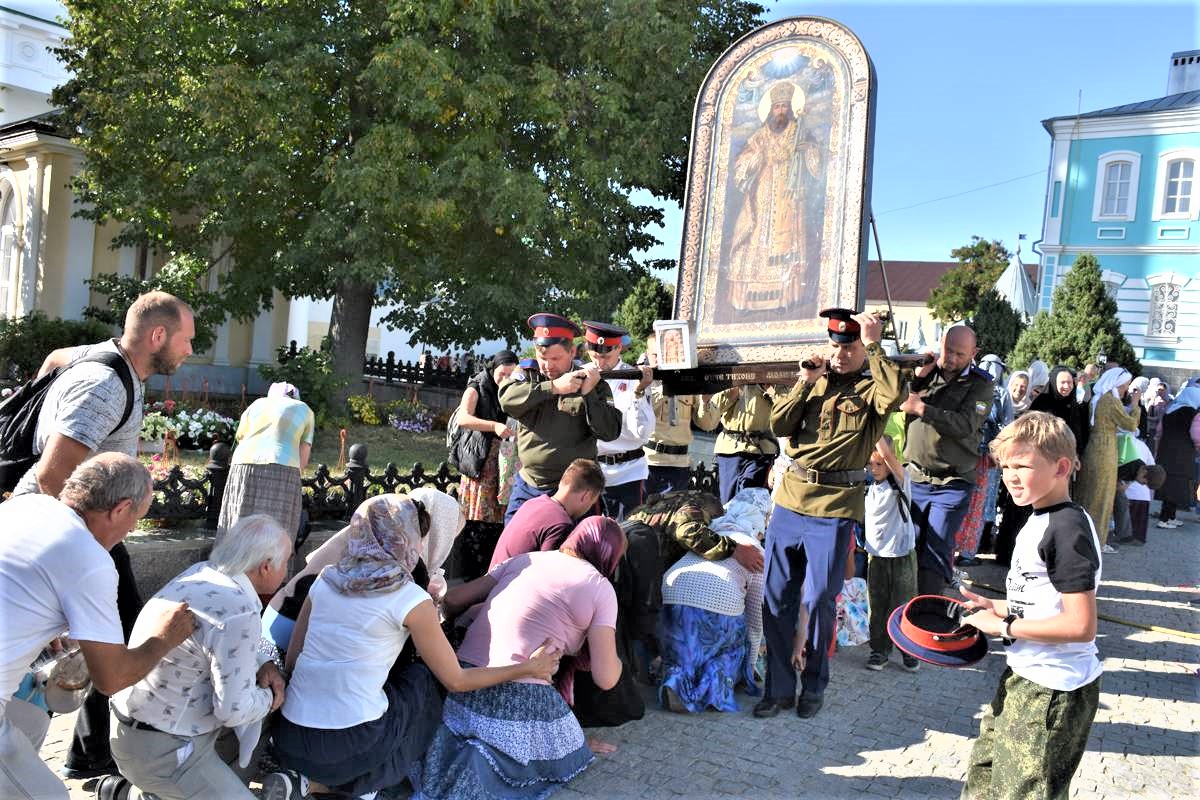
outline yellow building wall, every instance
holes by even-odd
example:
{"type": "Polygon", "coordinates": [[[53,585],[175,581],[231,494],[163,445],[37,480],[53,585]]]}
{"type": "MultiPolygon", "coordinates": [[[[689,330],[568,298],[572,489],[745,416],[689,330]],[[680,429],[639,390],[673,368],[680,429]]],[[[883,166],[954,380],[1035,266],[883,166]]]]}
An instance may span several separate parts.
{"type": "Polygon", "coordinates": [[[37,307],[53,317],[59,316],[63,303],[69,236],[69,229],[74,208],[74,196],[68,185],[71,177],[71,161],[67,156],[56,154],[48,159],[43,176],[43,188],[42,203],[44,213],[40,254],[37,299],[37,307]]]}

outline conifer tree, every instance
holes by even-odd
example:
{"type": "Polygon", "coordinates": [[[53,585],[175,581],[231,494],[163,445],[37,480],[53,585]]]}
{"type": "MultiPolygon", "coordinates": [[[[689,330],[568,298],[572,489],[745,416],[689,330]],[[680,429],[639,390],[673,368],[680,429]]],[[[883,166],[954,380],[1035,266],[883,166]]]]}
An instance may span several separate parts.
{"type": "Polygon", "coordinates": [[[1051,313],[1039,312],[1031,324],[1020,336],[1008,362],[1012,368],[1022,368],[1035,359],[1040,359],[1050,365],[1063,364],[1078,369],[1094,360],[1099,352],[1104,351],[1108,361],[1118,363],[1136,375],[1140,373],[1141,366],[1132,347],[1121,332],[1116,303],[1108,294],[1102,281],[1100,263],[1091,253],[1084,253],[1077,258],[1060,286],[1053,292],[1051,313]]]}
{"type": "Polygon", "coordinates": [[[980,298],[979,305],[972,319],[972,325],[977,335],[979,354],[993,353],[1004,357],[1013,349],[1024,327],[1024,321],[1021,314],[1014,309],[1008,301],[993,288],[983,293],[980,298]]]}

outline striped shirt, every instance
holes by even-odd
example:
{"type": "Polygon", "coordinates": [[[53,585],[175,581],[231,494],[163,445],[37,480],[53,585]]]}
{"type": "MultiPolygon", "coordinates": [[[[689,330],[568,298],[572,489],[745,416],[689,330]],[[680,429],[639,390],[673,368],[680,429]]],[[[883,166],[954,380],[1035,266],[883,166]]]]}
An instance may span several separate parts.
{"type": "Polygon", "coordinates": [[[300,444],[312,444],[315,431],[315,418],[311,409],[303,402],[285,397],[265,397],[255,401],[242,413],[236,435],[237,446],[232,459],[232,464],[276,464],[300,468],[300,444]]]}

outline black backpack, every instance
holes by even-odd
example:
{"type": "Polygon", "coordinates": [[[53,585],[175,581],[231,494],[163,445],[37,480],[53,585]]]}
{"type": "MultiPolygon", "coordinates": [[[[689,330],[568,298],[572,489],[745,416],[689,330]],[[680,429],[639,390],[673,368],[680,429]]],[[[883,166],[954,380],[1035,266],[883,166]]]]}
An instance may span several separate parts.
{"type": "Polygon", "coordinates": [[[124,412],[110,436],[127,422],[133,410],[134,390],[132,374],[125,360],[119,353],[108,351],[87,355],[17,388],[0,406],[0,492],[12,491],[25,473],[39,460],[40,454],[33,453],[36,431],[40,414],[50,387],[58,377],[75,365],[86,362],[95,362],[105,365],[117,374],[126,389],[127,397],[124,412]]]}

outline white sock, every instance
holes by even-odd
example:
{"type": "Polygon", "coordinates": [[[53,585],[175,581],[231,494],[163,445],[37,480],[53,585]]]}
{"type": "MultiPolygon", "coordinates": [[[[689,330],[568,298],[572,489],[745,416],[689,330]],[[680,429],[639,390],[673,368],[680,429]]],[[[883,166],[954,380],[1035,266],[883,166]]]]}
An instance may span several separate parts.
{"type": "Polygon", "coordinates": [[[378,793],[378,790],[367,793],[358,796],[358,800],[375,800],[378,793]]]}

